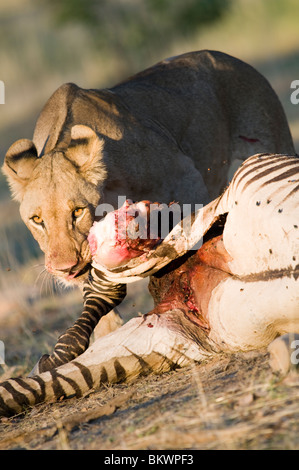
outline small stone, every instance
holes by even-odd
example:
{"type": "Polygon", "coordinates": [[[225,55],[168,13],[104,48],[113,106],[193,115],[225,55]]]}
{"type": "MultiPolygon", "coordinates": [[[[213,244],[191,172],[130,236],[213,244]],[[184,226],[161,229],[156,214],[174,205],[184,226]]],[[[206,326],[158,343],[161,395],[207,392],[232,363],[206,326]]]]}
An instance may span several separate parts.
{"type": "Polygon", "coordinates": [[[241,406],[245,407],[249,405],[254,401],[255,397],[253,393],[248,393],[244,395],[238,400],[238,405],[241,406]]]}

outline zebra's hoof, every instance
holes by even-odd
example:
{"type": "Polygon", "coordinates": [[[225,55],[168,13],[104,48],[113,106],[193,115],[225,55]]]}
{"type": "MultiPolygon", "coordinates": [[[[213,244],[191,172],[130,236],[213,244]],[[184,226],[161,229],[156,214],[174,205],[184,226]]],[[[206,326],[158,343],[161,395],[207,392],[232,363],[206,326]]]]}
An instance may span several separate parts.
{"type": "Polygon", "coordinates": [[[270,354],[270,358],[269,363],[273,371],[278,372],[285,375],[291,370],[299,370],[299,334],[290,333],[279,337],[272,341],[268,347],[268,350],[270,354]]]}

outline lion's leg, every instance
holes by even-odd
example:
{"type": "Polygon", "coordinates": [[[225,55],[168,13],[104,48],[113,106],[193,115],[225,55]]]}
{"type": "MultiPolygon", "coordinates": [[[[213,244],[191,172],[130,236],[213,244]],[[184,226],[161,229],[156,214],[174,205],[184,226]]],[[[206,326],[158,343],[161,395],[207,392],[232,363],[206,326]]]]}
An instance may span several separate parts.
{"type": "Polygon", "coordinates": [[[63,397],[81,396],[90,389],[97,387],[104,383],[114,383],[124,381],[130,381],[141,375],[145,375],[149,373],[159,373],[187,364],[191,361],[199,361],[210,356],[213,352],[210,344],[206,341],[204,336],[200,337],[196,332],[192,323],[185,319],[180,310],[173,310],[161,315],[149,314],[133,319],[117,330],[99,339],[79,357],[71,362],[60,367],[33,377],[21,379],[11,379],[0,384],[0,415],[10,415],[21,411],[26,406],[63,397]],[[183,323],[187,321],[188,327],[183,323]]]}
{"type": "Polygon", "coordinates": [[[101,318],[99,322],[96,326],[93,333],[94,340],[96,340],[112,332],[121,327],[124,323],[124,322],[117,308],[114,308],[114,309],[101,318]]]}

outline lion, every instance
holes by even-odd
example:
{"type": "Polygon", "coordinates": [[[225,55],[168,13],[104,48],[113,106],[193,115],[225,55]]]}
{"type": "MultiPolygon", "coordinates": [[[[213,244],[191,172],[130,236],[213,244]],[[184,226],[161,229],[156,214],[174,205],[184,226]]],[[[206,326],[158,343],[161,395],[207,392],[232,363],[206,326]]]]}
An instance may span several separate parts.
{"type": "Polygon", "coordinates": [[[265,78],[252,67],[240,60],[220,52],[206,50],[188,53],[165,60],[108,89],[83,89],[72,83],[64,84],[56,90],[45,105],[37,121],[32,140],[22,139],[13,143],[6,153],[3,169],[15,200],[19,201],[21,217],[45,254],[45,266],[48,272],[69,284],[82,285],[90,269],[91,255],[87,240],[88,233],[96,218],[99,205],[109,204],[117,208],[119,195],[134,200],[159,200],[167,204],[174,200],[180,204],[205,204],[222,193],[237,165],[249,156],[261,152],[294,154],[293,142],[284,112],[277,96],[265,78]]]}

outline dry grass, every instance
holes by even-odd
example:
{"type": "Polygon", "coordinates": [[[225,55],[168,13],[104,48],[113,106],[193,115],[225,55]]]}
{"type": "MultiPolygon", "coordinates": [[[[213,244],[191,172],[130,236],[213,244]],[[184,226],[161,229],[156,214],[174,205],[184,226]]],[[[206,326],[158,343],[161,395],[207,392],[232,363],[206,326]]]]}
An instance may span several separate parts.
{"type": "Polygon", "coordinates": [[[0,425],[0,449],[46,449],[115,450],[224,449],[297,449],[299,442],[298,432],[299,376],[290,374],[284,378],[273,374],[269,368],[267,353],[262,351],[251,353],[242,353],[232,356],[220,356],[205,364],[195,365],[160,376],[150,376],[139,380],[130,386],[122,385],[102,388],[81,399],[71,399],[54,404],[40,405],[30,410],[23,416],[5,420],[0,425]]]}

